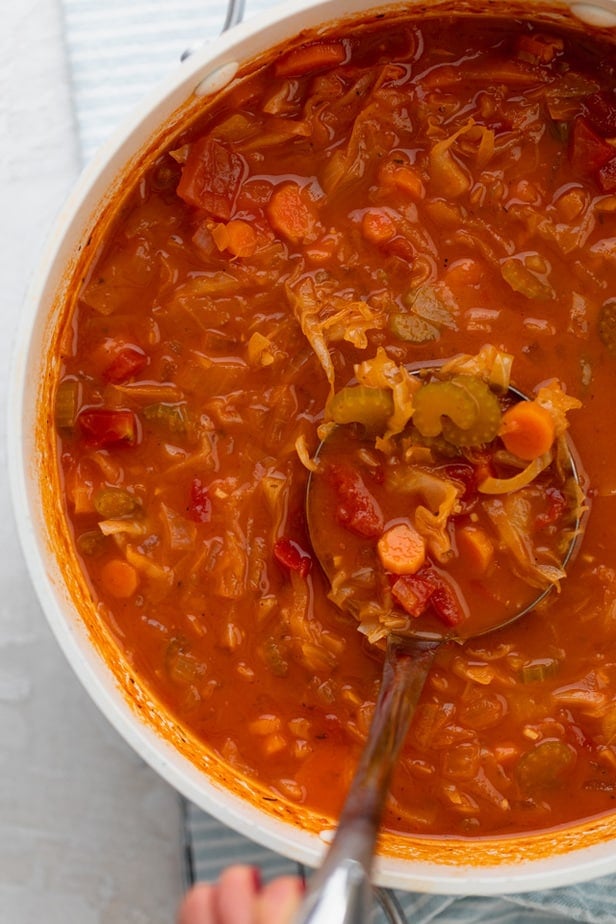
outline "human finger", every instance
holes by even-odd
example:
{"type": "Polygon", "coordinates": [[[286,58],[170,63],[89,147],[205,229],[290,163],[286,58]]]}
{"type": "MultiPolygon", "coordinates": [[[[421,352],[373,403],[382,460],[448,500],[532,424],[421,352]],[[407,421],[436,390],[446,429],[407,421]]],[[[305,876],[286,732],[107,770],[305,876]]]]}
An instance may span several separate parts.
{"type": "Polygon", "coordinates": [[[177,924],[216,924],[214,904],[214,897],[215,887],[207,883],[200,883],[189,889],[180,906],[177,920],[177,924]]]}
{"type": "Polygon", "coordinates": [[[272,881],[263,888],[257,899],[256,906],[255,924],[290,924],[305,893],[305,886],[301,877],[285,876],[272,881]]]}
{"type": "Polygon", "coordinates": [[[214,895],[214,908],[216,913],[215,924],[255,924],[255,903],[261,889],[260,876],[258,870],[250,866],[237,865],[228,868],[220,875],[214,895]]]}

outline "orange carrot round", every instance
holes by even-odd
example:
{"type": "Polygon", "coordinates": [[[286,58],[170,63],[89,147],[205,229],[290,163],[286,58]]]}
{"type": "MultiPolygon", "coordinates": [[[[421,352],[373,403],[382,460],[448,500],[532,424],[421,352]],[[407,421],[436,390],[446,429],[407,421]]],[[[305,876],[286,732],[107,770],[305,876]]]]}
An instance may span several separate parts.
{"type": "Polygon", "coordinates": [[[126,599],[132,596],[137,590],[139,583],[139,578],[136,569],[129,563],[121,559],[111,559],[104,564],[101,570],[101,580],[106,591],[113,596],[117,598],[126,599]]]}
{"type": "Polygon", "coordinates": [[[385,570],[398,575],[414,574],[425,564],[426,550],[425,540],[412,524],[403,521],[391,527],[383,533],[377,544],[378,555],[385,570]]]}
{"type": "Polygon", "coordinates": [[[317,220],[316,211],[309,201],[307,196],[303,195],[301,187],[296,182],[288,182],[277,186],[272,195],[266,209],[269,220],[273,228],[293,243],[300,243],[310,236],[314,229],[317,220]]]}
{"type": "Polygon", "coordinates": [[[396,227],[392,219],[386,212],[380,210],[372,209],[364,213],[362,220],[362,233],[365,239],[373,243],[380,244],[388,241],[396,235],[396,227]]]}
{"type": "Polygon", "coordinates": [[[534,401],[520,401],[505,412],[502,419],[499,434],[507,450],[525,461],[531,461],[547,453],[551,448],[555,438],[555,428],[553,418],[546,408],[534,401]]]}

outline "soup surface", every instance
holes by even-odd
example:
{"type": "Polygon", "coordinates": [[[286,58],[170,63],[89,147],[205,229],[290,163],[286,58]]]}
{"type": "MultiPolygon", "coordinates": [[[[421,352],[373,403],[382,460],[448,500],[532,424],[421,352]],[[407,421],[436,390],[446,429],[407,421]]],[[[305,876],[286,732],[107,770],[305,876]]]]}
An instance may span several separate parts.
{"type": "MultiPolygon", "coordinates": [[[[580,405],[567,416],[588,482],[589,513],[583,543],[557,593],[517,623],[484,638],[441,646],[397,768],[384,824],[389,831],[436,835],[484,836],[538,830],[607,812],[616,808],[616,474],[613,445],[616,366],[616,88],[613,49],[564,30],[508,20],[423,17],[422,21],[380,21],[291,48],[230,88],[137,180],[68,305],[56,394],[57,455],[69,527],[100,615],[137,674],[204,747],[265,788],[272,800],[290,800],[335,818],[363,744],[378,691],[382,654],[335,603],[309,542],[305,512],[306,483],[325,417],[337,394],[357,384],[357,366],[383,354],[397,366],[421,365],[491,346],[514,357],[513,383],[527,395],[553,381],[580,405]]],[[[549,485],[534,498],[543,529],[557,522],[563,507],[549,485]]],[[[500,560],[504,539],[485,522],[493,553],[484,573],[500,560]]],[[[464,551],[452,540],[451,574],[466,575],[464,551]]],[[[482,606],[479,578],[472,607],[482,606]]]]}

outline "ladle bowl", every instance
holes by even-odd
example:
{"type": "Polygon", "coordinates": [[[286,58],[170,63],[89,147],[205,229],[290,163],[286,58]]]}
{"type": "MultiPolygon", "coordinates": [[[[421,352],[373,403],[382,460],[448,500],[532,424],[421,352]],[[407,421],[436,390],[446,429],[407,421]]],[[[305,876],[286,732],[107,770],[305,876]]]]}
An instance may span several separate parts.
{"type": "MultiPolygon", "coordinates": [[[[365,746],[345,801],[331,846],[320,868],[311,879],[306,897],[294,924],[369,924],[372,905],[370,876],[377,837],[394,767],[438,649],[446,642],[460,642],[500,630],[534,611],[554,589],[551,584],[540,591],[529,603],[495,623],[466,635],[455,627],[439,631],[410,630],[404,635],[388,634],[379,695],[365,746]]],[[[330,583],[335,579],[335,558],[322,544],[322,537],[332,533],[315,528],[321,512],[315,509],[315,486],[319,469],[309,477],[306,498],[307,521],[315,553],[330,583]]],[[[575,510],[573,527],[562,557],[562,569],[568,565],[577,550],[583,531],[583,508],[579,504],[575,510]]],[[[567,441],[566,465],[579,490],[582,491],[581,476],[572,445],[567,441]]],[[[507,392],[514,401],[529,400],[529,396],[510,385],[507,392]]],[[[331,433],[319,445],[315,458],[321,458],[331,433]]],[[[353,613],[354,603],[351,596],[344,607],[353,613]]]]}

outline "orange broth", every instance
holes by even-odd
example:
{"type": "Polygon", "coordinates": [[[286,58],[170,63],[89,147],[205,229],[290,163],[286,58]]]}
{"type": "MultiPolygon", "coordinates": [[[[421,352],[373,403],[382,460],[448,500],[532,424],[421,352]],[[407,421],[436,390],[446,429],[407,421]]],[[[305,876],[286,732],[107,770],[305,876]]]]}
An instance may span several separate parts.
{"type": "Polygon", "coordinates": [[[383,827],[389,832],[467,836],[512,834],[544,829],[610,812],[616,801],[616,606],[612,397],[616,386],[616,152],[616,81],[613,48],[554,25],[449,16],[374,23],[297,46],[225,91],[206,114],[147,169],[121,207],[68,310],[56,396],[57,449],[69,529],[100,615],[140,679],[201,745],[281,799],[336,817],[368,729],[378,689],[382,656],[331,601],[308,540],[304,507],[307,475],[296,447],[314,453],[328,395],[354,380],[354,367],[383,347],[396,363],[420,363],[478,350],[488,342],[514,355],[514,385],[528,393],[553,376],[583,405],[569,420],[588,480],[592,507],[582,547],[558,595],[522,621],[490,637],[440,649],[402,753],[383,827]]]}

